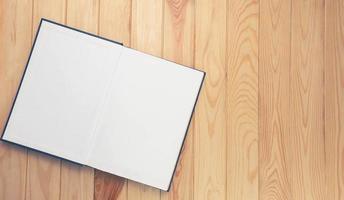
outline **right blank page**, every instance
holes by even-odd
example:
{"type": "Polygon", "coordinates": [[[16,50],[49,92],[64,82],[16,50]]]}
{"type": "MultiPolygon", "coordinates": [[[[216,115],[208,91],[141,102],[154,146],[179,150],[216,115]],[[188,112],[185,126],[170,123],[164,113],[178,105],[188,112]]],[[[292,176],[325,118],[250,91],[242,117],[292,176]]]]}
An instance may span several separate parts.
{"type": "Polygon", "coordinates": [[[96,129],[94,146],[89,156],[89,165],[104,171],[165,190],[168,189],[190,119],[205,73],[186,67],[124,47],[114,76],[96,129]]]}

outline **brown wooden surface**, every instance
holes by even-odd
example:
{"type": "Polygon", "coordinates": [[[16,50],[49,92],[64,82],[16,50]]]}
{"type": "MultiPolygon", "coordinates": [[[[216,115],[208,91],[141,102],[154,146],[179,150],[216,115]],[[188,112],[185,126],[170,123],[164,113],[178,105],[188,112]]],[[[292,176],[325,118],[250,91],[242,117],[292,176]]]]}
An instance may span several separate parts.
{"type": "Polygon", "coordinates": [[[292,1],[291,29],[291,49],[290,80],[290,102],[289,106],[290,112],[289,120],[290,124],[290,131],[285,141],[287,144],[286,163],[288,176],[291,187],[292,197],[296,199],[325,199],[326,189],[325,184],[325,166],[324,113],[323,94],[324,90],[323,79],[324,61],[323,57],[324,53],[324,2],[321,0],[311,1],[292,1]]]}
{"type": "MultiPolygon", "coordinates": [[[[195,8],[194,6],[195,0],[183,0],[177,1],[173,0],[165,1],[164,10],[163,33],[164,33],[163,50],[163,58],[185,65],[190,66],[194,66],[194,38],[195,34],[194,25],[195,27],[194,14],[195,8]]],[[[193,199],[194,179],[193,180],[194,165],[193,154],[194,124],[193,120],[190,125],[189,131],[185,141],[183,150],[180,158],[180,162],[176,170],[172,187],[170,192],[161,192],[161,200],[189,200],[193,199]]]]}
{"type": "Polygon", "coordinates": [[[344,199],[344,52],[344,5],[342,1],[326,1],[325,8],[325,55],[324,68],[325,78],[324,82],[325,124],[325,153],[326,181],[327,191],[326,195],[327,199],[344,199]]]}
{"type": "Polygon", "coordinates": [[[260,9],[267,12],[260,12],[259,31],[259,199],[292,199],[290,184],[287,175],[287,167],[286,163],[287,145],[286,140],[289,134],[289,128],[291,124],[289,122],[289,103],[290,55],[291,21],[290,17],[291,9],[291,0],[269,1],[260,2],[260,9]]]}
{"type": "MultiPolygon", "coordinates": [[[[33,5],[32,0],[18,2],[10,0],[5,0],[0,2],[0,117],[1,129],[2,131],[7,119],[9,113],[26,63],[32,41],[32,9],[33,5]],[[22,17],[16,17],[20,15],[22,17]]],[[[14,147],[1,141],[0,144],[0,199],[16,199],[21,200],[25,199],[27,176],[27,149],[14,147]]]]}
{"type": "Polygon", "coordinates": [[[207,199],[226,199],[226,168],[227,164],[226,159],[226,151],[227,147],[226,142],[227,134],[226,115],[227,111],[226,102],[226,95],[228,91],[226,83],[226,75],[227,70],[226,65],[226,9],[227,5],[225,0],[216,0],[211,3],[206,0],[197,0],[195,6],[195,64],[196,68],[206,71],[207,73],[204,83],[202,93],[199,98],[198,106],[194,117],[195,121],[194,154],[194,199],[204,200],[207,199]]]}
{"type": "Polygon", "coordinates": [[[227,61],[226,65],[227,69],[227,91],[226,95],[227,109],[227,145],[227,199],[258,199],[258,33],[259,11],[259,4],[257,0],[230,0],[228,5],[227,20],[227,61]]]}
{"type": "Polygon", "coordinates": [[[112,175],[0,142],[0,200],[72,199],[165,200],[198,200],[245,199],[280,200],[317,199],[340,200],[344,198],[344,6],[342,0],[159,0],[141,1],[137,0],[0,0],[0,124],[3,131],[41,16],[121,42],[125,45],[179,63],[207,71],[206,79],[175,175],[172,187],[168,193],[112,175]]]}

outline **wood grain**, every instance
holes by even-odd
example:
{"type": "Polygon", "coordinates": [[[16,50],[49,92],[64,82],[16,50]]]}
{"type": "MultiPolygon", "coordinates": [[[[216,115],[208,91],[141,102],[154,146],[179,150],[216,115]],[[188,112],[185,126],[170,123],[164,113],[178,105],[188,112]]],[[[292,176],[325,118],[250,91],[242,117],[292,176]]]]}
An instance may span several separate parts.
{"type": "Polygon", "coordinates": [[[94,34],[98,34],[98,30],[99,10],[99,0],[67,0],[66,11],[67,12],[66,17],[66,23],[68,26],[72,26],[72,27],[81,29],[84,31],[90,32],[94,34]]]}
{"type": "MultiPolygon", "coordinates": [[[[131,19],[131,1],[125,0],[114,1],[110,0],[100,0],[100,5],[99,31],[99,35],[122,43],[126,46],[130,46],[131,19]]],[[[95,192],[94,199],[99,200],[111,199],[122,200],[127,200],[127,181],[126,179],[103,172],[95,170],[94,182],[95,192]]]]}
{"type": "Polygon", "coordinates": [[[227,117],[227,199],[258,199],[258,40],[259,4],[257,0],[230,0],[227,12],[227,61],[227,117]]]}
{"type": "Polygon", "coordinates": [[[123,200],[127,199],[127,180],[121,177],[120,177],[96,170],[95,169],[94,178],[94,193],[95,191],[94,198],[96,200],[111,199],[120,200],[124,199],[123,200]]]}
{"type": "Polygon", "coordinates": [[[227,88],[226,83],[226,16],[226,0],[217,0],[213,1],[207,0],[197,0],[195,6],[195,30],[196,34],[195,43],[195,66],[207,73],[201,94],[199,99],[197,111],[195,116],[194,159],[194,199],[201,200],[206,199],[208,200],[215,199],[219,200],[226,199],[226,138],[227,134],[226,127],[226,92],[227,88]]]}
{"type": "MultiPolygon", "coordinates": [[[[0,127],[1,135],[2,133],[6,122],[21,78],[23,73],[31,45],[32,29],[32,0],[27,0],[19,2],[10,0],[2,0],[0,3],[0,127]]],[[[7,144],[1,141],[0,144],[0,199],[12,199],[21,200],[25,199],[26,172],[27,164],[27,150],[16,146],[7,144]]]]}
{"type": "MultiPolygon", "coordinates": [[[[166,0],[164,4],[164,28],[163,58],[188,66],[193,66],[194,56],[194,13],[195,5],[193,0],[166,0]]],[[[194,119],[190,125],[181,155],[173,178],[173,182],[170,189],[170,192],[161,192],[161,199],[166,200],[193,200],[193,137],[194,133],[193,129],[194,125],[194,119]]]]}
{"type": "Polygon", "coordinates": [[[131,34],[131,47],[138,50],[157,56],[162,57],[162,45],[163,39],[162,41],[163,35],[162,29],[163,17],[163,1],[161,0],[156,1],[152,0],[148,0],[143,2],[138,0],[132,0],[132,11],[131,34]]]}
{"type": "Polygon", "coordinates": [[[126,46],[130,46],[131,28],[131,0],[119,0],[115,1],[109,0],[100,0],[99,21],[99,35],[111,39],[115,40],[122,43],[126,46]]]}
{"type": "MultiPolygon", "coordinates": [[[[65,200],[69,199],[78,200],[90,200],[94,199],[94,170],[88,167],[79,165],[66,161],[62,161],[61,172],[61,199],[65,200]]],[[[77,28],[96,34],[98,33],[99,2],[98,0],[73,0],[67,1],[66,10],[66,24],[73,27],[77,28]]]]}
{"type": "Polygon", "coordinates": [[[90,200],[94,199],[94,174],[93,169],[88,167],[79,165],[66,161],[62,161],[61,172],[61,193],[60,200],[67,200],[69,199],[74,200],[90,200]]]}
{"type": "Polygon", "coordinates": [[[342,1],[337,1],[331,0],[325,2],[326,23],[325,27],[325,83],[324,92],[325,96],[324,100],[325,106],[325,136],[326,156],[325,154],[326,162],[326,175],[327,199],[339,200],[344,198],[344,127],[343,129],[344,121],[344,5],[342,1]]]}
{"type": "Polygon", "coordinates": [[[45,18],[64,24],[66,19],[66,0],[34,0],[33,5],[33,34],[35,34],[38,28],[41,18],[45,18]]]}
{"type": "MultiPolygon", "coordinates": [[[[163,1],[161,0],[157,1],[153,0],[142,1],[138,0],[132,0],[132,11],[131,34],[131,47],[138,50],[157,56],[161,57],[162,53],[162,48],[163,34],[162,30],[163,16],[163,1]]],[[[132,181],[128,181],[128,200],[155,200],[160,199],[160,190],[144,185],[132,181]]]]}
{"type": "Polygon", "coordinates": [[[324,50],[324,1],[320,0],[312,1],[292,1],[291,32],[291,53],[290,96],[290,116],[289,121],[290,131],[285,141],[287,149],[287,159],[286,166],[291,186],[292,199],[326,199],[325,170],[325,154],[324,135],[323,90],[324,88],[323,81],[324,59],[323,61],[324,50]]]}
{"type": "Polygon", "coordinates": [[[28,159],[26,189],[26,200],[32,200],[47,199],[58,200],[60,197],[60,160],[50,156],[44,154],[29,150],[28,159]]]}
{"type": "Polygon", "coordinates": [[[344,135],[343,131],[344,115],[344,5],[342,0],[178,0],[117,1],[107,0],[23,0],[19,1],[1,0],[0,5],[0,122],[2,129],[8,117],[40,18],[44,17],[121,42],[136,49],[186,65],[193,65],[207,73],[192,125],[169,193],[98,171],[94,174],[92,169],[32,152],[27,153],[26,149],[0,142],[0,199],[20,200],[27,199],[115,199],[119,200],[192,199],[198,200],[209,199],[277,199],[322,199],[337,200],[344,199],[344,135]]]}
{"type": "MultiPolygon", "coordinates": [[[[41,199],[60,199],[60,160],[34,151],[29,150],[28,153],[27,179],[26,188],[26,199],[38,200],[41,199]]],[[[52,1],[52,0],[47,1],[45,0],[34,0],[33,3],[33,17],[32,40],[33,40],[36,34],[41,18],[47,18],[63,23],[65,20],[65,0],[52,1]]]]}
{"type": "Polygon", "coordinates": [[[289,112],[290,76],[290,40],[291,30],[290,26],[291,6],[291,1],[281,0],[276,1],[272,0],[260,1],[260,10],[265,11],[260,13],[259,50],[259,199],[265,200],[269,199],[280,200],[292,199],[290,184],[287,177],[286,160],[286,146],[285,139],[288,138],[290,122],[289,121],[289,112]]]}

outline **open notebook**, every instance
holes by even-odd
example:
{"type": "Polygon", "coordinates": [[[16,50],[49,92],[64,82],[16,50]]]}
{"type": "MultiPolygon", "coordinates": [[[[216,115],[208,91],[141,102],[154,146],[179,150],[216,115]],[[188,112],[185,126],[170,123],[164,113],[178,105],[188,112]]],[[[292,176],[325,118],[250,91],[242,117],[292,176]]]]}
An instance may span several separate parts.
{"type": "Polygon", "coordinates": [[[10,115],[1,139],[88,166],[164,190],[169,189],[173,175],[204,77],[204,72],[183,66],[128,48],[112,41],[64,26],[48,20],[42,19],[28,63],[10,115]]]}

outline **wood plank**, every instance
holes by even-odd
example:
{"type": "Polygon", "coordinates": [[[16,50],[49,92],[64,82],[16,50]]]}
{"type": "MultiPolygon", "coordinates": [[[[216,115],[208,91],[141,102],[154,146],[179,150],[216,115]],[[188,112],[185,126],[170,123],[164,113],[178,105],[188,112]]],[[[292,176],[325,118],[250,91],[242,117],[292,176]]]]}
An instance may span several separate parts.
{"type": "Polygon", "coordinates": [[[157,1],[151,0],[146,1],[132,0],[132,7],[131,38],[131,47],[138,50],[157,56],[162,57],[162,40],[163,34],[162,30],[163,14],[163,1],[161,0],[157,1]]]}
{"type": "Polygon", "coordinates": [[[195,66],[199,69],[203,70],[207,73],[201,94],[199,100],[195,117],[194,158],[194,199],[200,200],[207,199],[218,199],[216,200],[226,199],[226,104],[226,16],[226,0],[197,0],[195,3],[195,66]]]}
{"type": "Polygon", "coordinates": [[[99,35],[122,43],[126,46],[130,46],[131,20],[131,0],[119,0],[115,1],[109,0],[100,0],[100,8],[99,31],[99,35]]]}
{"type": "Polygon", "coordinates": [[[228,5],[227,22],[227,96],[227,178],[227,199],[258,199],[258,40],[259,4],[257,0],[230,0],[228,5]]]}
{"type": "MultiPolygon", "coordinates": [[[[92,200],[94,197],[94,170],[88,167],[75,164],[66,161],[62,161],[61,172],[61,199],[86,200],[92,200]]],[[[99,0],[74,0],[72,1],[67,1],[67,11],[66,24],[73,27],[78,28],[91,33],[97,34],[98,32],[99,0]]]]}
{"type": "MultiPolygon", "coordinates": [[[[34,151],[29,150],[28,153],[27,179],[26,188],[26,199],[38,200],[41,199],[59,199],[60,195],[60,169],[61,165],[60,160],[34,151]]],[[[38,26],[42,17],[51,19],[63,23],[65,20],[65,0],[54,1],[52,0],[47,1],[45,0],[35,0],[33,3],[33,40],[38,29],[38,26]]]]}
{"type": "MultiPolygon", "coordinates": [[[[0,3],[0,85],[0,130],[2,134],[6,122],[12,106],[27,60],[31,46],[32,28],[32,0],[24,0],[20,2],[8,0],[1,0],[0,3]]],[[[26,170],[27,164],[27,150],[14,145],[10,145],[1,141],[0,144],[0,199],[12,199],[21,200],[25,199],[26,170]]]]}
{"type": "Polygon", "coordinates": [[[277,1],[269,0],[267,1],[260,1],[259,53],[259,148],[259,200],[272,199],[281,200],[292,199],[290,184],[287,177],[286,160],[286,137],[288,139],[290,122],[289,121],[289,98],[290,58],[290,34],[291,0],[279,0],[277,1]]]}
{"type": "Polygon", "coordinates": [[[93,200],[94,196],[94,174],[93,169],[88,167],[79,165],[66,161],[62,161],[61,172],[61,195],[60,199],[63,200],[71,199],[72,200],[93,200]]]}
{"type": "Polygon", "coordinates": [[[26,190],[26,200],[47,199],[58,200],[60,196],[60,169],[61,165],[60,163],[60,159],[55,158],[44,154],[29,150],[28,158],[26,190]]]}
{"type": "MultiPolygon", "coordinates": [[[[125,0],[114,1],[110,0],[100,0],[100,4],[99,35],[122,43],[126,46],[130,46],[131,5],[131,1],[125,0]]],[[[127,199],[127,181],[126,179],[103,172],[95,170],[94,184],[95,190],[95,199],[98,200],[108,199],[125,200],[127,199]]]]}
{"type": "MultiPolygon", "coordinates": [[[[163,1],[161,0],[157,1],[153,0],[142,1],[138,0],[133,0],[132,3],[131,43],[131,47],[138,50],[157,56],[162,56],[162,46],[163,34],[162,30],[163,10],[163,1]]],[[[128,200],[151,200],[160,199],[160,190],[131,181],[128,181],[128,200]]]]}
{"type": "Polygon", "coordinates": [[[110,199],[119,200],[126,200],[127,198],[127,180],[121,177],[120,177],[113,175],[97,170],[95,170],[94,175],[94,193],[95,191],[94,198],[96,200],[110,199]]]}
{"type": "Polygon", "coordinates": [[[73,0],[71,1],[67,0],[67,4],[66,11],[67,9],[66,25],[81,29],[84,31],[90,32],[94,34],[98,34],[98,30],[99,6],[99,1],[97,0],[73,0]]]}
{"type": "MultiPolygon", "coordinates": [[[[163,58],[188,66],[194,66],[194,33],[194,0],[166,0],[164,3],[164,31],[163,58]]],[[[194,119],[190,125],[181,155],[173,179],[173,183],[169,192],[161,192],[161,199],[166,200],[193,200],[193,135],[194,119]]]]}
{"type": "Polygon", "coordinates": [[[61,23],[65,23],[66,13],[66,0],[34,0],[33,15],[33,33],[35,34],[40,22],[41,18],[45,18],[61,23]]]}
{"type": "Polygon", "coordinates": [[[325,161],[324,128],[324,116],[323,91],[324,87],[323,82],[324,58],[323,60],[324,50],[324,41],[323,37],[324,27],[324,0],[309,1],[292,1],[291,42],[291,58],[290,91],[290,112],[291,116],[289,119],[290,132],[286,141],[287,152],[287,167],[293,199],[325,199],[326,190],[325,179],[325,161]]]}
{"type": "Polygon", "coordinates": [[[325,36],[325,89],[325,132],[326,172],[327,199],[339,200],[344,198],[344,131],[343,127],[344,123],[344,13],[344,5],[342,1],[330,0],[325,2],[326,23],[325,36]]]}

